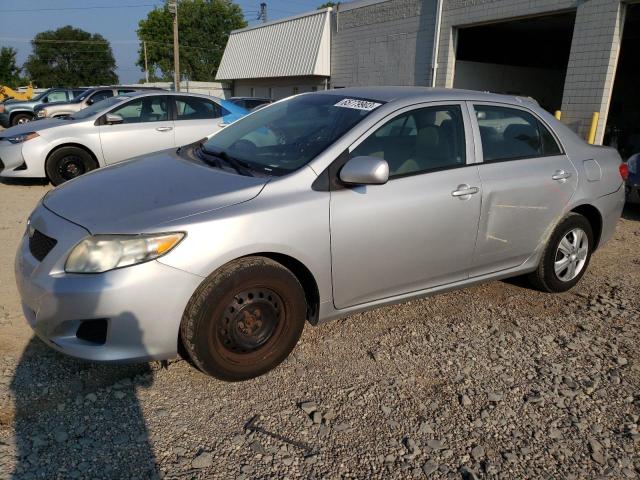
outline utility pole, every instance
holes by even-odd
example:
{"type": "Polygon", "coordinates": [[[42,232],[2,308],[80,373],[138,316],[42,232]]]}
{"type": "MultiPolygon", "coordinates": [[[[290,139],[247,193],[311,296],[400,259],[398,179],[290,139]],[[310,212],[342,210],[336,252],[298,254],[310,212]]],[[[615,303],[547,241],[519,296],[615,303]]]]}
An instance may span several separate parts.
{"type": "Polygon", "coordinates": [[[173,37],[174,59],[174,87],[175,91],[180,91],[180,79],[179,56],[178,26],[178,0],[171,0],[169,4],[169,9],[173,16],[173,37]]]}
{"type": "Polygon", "coordinates": [[[148,65],[147,52],[146,41],[143,41],[144,56],[145,66],[145,73],[146,83],[149,83],[149,74],[148,65]]]}
{"type": "Polygon", "coordinates": [[[261,19],[263,23],[265,23],[267,22],[267,4],[263,2],[263,3],[260,4],[260,12],[258,18],[260,21],[261,19]]]}

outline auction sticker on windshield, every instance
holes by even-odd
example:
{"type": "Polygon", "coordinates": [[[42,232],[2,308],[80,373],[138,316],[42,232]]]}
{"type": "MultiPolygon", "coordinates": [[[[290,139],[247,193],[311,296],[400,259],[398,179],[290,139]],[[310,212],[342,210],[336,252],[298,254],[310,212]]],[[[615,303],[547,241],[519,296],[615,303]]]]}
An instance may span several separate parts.
{"type": "Polygon", "coordinates": [[[380,106],[382,104],[370,101],[355,99],[351,99],[345,98],[334,105],[334,106],[354,109],[370,111],[380,106]]]}

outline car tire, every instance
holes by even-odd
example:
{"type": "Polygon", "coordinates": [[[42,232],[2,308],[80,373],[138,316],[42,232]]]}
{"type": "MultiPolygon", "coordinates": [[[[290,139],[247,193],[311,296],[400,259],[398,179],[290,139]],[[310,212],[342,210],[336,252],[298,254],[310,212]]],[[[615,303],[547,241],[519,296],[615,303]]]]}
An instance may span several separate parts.
{"type": "Polygon", "coordinates": [[[304,291],[298,279],[284,266],[270,259],[262,257],[244,257],[225,265],[205,280],[192,296],[185,310],[180,327],[181,342],[191,362],[205,373],[225,381],[242,381],[262,375],[280,364],[291,352],[301,336],[306,318],[307,308],[304,291]]]}
{"type": "Polygon", "coordinates": [[[15,126],[20,124],[27,123],[33,120],[33,116],[27,113],[21,113],[14,115],[11,119],[11,126],[15,126]]]}
{"type": "Polygon", "coordinates": [[[542,291],[556,293],[567,291],[579,282],[588,267],[594,245],[594,237],[590,222],[583,216],[576,213],[569,213],[555,228],[544,249],[538,268],[528,276],[530,283],[536,288],[542,291]]]}
{"type": "Polygon", "coordinates": [[[59,148],[52,153],[47,159],[45,166],[46,173],[48,178],[53,185],[57,186],[65,182],[97,168],[98,165],[91,155],[86,150],[76,147],[71,146],[59,148]]]}

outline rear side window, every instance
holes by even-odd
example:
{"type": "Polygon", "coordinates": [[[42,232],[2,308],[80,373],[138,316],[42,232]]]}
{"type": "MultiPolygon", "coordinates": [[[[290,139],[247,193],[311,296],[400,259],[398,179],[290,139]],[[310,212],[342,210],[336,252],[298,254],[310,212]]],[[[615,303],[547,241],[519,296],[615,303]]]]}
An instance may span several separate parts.
{"type": "Polygon", "coordinates": [[[561,154],[561,150],[553,135],[539,120],[529,113],[522,110],[505,107],[482,105],[474,105],[482,143],[484,162],[512,160],[554,155],[561,154]]]}
{"type": "Polygon", "coordinates": [[[219,105],[211,101],[205,99],[193,97],[178,97],[175,101],[177,113],[177,120],[187,120],[210,119],[218,118],[222,116],[221,109],[219,105]]]}

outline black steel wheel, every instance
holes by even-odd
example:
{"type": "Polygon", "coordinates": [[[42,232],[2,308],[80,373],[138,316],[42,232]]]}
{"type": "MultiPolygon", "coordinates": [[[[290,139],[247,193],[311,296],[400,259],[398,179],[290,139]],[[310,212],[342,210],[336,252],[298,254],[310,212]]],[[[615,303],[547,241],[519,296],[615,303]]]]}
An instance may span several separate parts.
{"type": "Polygon", "coordinates": [[[97,168],[97,164],[91,155],[84,149],[77,147],[70,146],[68,147],[63,147],[53,152],[48,158],[45,166],[47,175],[52,184],[56,186],[97,168]]]}
{"type": "Polygon", "coordinates": [[[306,303],[304,291],[296,277],[281,264],[264,257],[245,257],[225,265],[206,280],[194,294],[183,315],[180,332],[182,344],[191,362],[204,372],[221,379],[231,381],[245,380],[261,375],[274,368],[286,358],[295,346],[302,332],[306,318],[306,303]]]}

